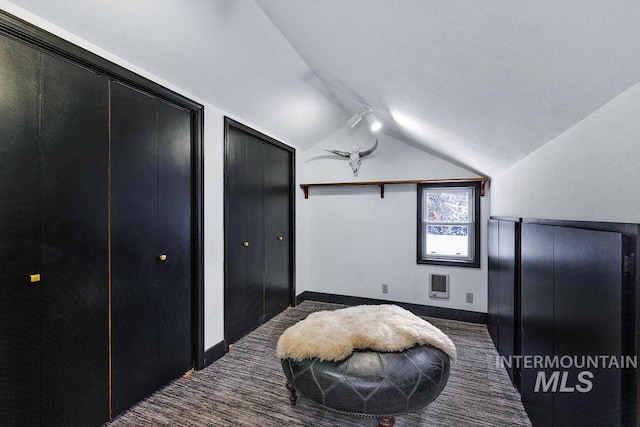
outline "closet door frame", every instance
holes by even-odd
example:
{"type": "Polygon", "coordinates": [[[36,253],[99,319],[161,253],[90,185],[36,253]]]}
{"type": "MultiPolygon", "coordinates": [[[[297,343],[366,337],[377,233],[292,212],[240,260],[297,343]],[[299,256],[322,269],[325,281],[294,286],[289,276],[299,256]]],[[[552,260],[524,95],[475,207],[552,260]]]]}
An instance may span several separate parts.
{"type": "MultiPolygon", "coordinates": [[[[224,169],[226,174],[227,162],[227,147],[229,143],[228,135],[231,128],[245,132],[266,142],[284,150],[291,154],[290,175],[292,184],[290,190],[290,218],[289,231],[290,267],[290,283],[291,283],[289,295],[290,305],[295,307],[296,303],[296,284],[295,280],[296,274],[296,246],[295,221],[296,223],[295,208],[296,203],[295,192],[296,174],[295,169],[296,159],[295,154],[295,149],[250,127],[230,118],[225,115],[224,120],[224,169]]],[[[228,283],[227,259],[226,240],[225,242],[224,284],[226,290],[228,283]]],[[[226,210],[227,212],[226,199],[226,188],[227,178],[225,175],[224,180],[225,184],[224,229],[226,230],[227,225],[226,210]]],[[[226,337],[226,325],[225,327],[225,339],[226,337]]],[[[228,342],[225,346],[228,347],[228,342]]]]}
{"type": "Polygon", "coordinates": [[[192,356],[194,368],[201,369],[205,367],[204,330],[204,219],[204,173],[203,142],[204,106],[131,71],[19,18],[0,10],[0,33],[49,54],[90,70],[118,82],[139,90],[183,108],[189,112],[191,119],[191,145],[192,167],[191,175],[192,197],[191,205],[192,213],[191,239],[192,243],[192,356]]]}

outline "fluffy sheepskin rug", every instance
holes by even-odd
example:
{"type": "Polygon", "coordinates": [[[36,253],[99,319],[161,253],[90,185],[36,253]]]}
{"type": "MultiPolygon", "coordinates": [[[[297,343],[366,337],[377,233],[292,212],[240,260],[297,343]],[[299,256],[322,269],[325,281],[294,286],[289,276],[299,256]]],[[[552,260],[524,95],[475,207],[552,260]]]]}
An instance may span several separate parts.
{"type": "Polygon", "coordinates": [[[457,355],[455,346],[448,336],[427,321],[396,305],[361,305],[333,311],[321,311],[310,314],[307,318],[288,328],[281,336],[278,342],[276,352],[280,359],[288,358],[298,360],[310,358],[318,358],[322,360],[339,361],[348,358],[355,349],[369,349],[382,352],[402,351],[415,345],[429,344],[442,350],[455,362],[457,355]]]}

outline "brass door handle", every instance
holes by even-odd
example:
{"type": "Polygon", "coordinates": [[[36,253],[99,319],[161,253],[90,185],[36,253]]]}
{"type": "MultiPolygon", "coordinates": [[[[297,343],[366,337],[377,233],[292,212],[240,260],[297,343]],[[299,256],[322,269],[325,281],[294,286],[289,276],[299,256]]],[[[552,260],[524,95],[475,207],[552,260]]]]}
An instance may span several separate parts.
{"type": "Polygon", "coordinates": [[[29,282],[32,283],[36,283],[41,281],[41,276],[38,272],[37,274],[30,274],[29,277],[29,282]]]}
{"type": "Polygon", "coordinates": [[[278,235],[277,240],[282,241],[283,241],[284,237],[283,239],[283,236],[279,236],[278,235]]]}
{"type": "Polygon", "coordinates": [[[243,244],[244,247],[248,247],[249,246],[249,242],[248,241],[244,241],[243,244]]]}
{"type": "Polygon", "coordinates": [[[167,259],[167,255],[165,254],[160,254],[159,257],[158,257],[160,261],[166,261],[167,259]]]}

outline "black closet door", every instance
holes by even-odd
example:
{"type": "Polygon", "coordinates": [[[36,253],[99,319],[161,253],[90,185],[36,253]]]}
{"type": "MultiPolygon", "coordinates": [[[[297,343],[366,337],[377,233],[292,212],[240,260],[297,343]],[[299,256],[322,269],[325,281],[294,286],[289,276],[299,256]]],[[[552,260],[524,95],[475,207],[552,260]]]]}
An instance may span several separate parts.
{"type": "Polygon", "coordinates": [[[155,391],[158,386],[158,272],[159,254],[157,230],[157,103],[154,98],[112,81],[111,88],[111,221],[112,309],[112,408],[114,416],[155,391]]]}
{"type": "Polygon", "coordinates": [[[108,81],[103,77],[48,55],[42,55],[42,204],[43,274],[41,311],[42,315],[42,372],[41,401],[43,425],[98,425],[108,420],[108,307],[107,303],[108,283],[107,177],[108,161],[108,81]]]}
{"type": "Polygon", "coordinates": [[[287,308],[290,302],[290,291],[291,281],[290,274],[291,246],[289,229],[290,225],[291,199],[291,153],[270,144],[264,144],[265,156],[264,183],[265,235],[265,321],[270,319],[287,308]]]}
{"type": "Polygon", "coordinates": [[[191,339],[191,165],[190,113],[158,100],[158,197],[159,253],[166,255],[166,260],[159,263],[158,268],[159,368],[159,382],[163,384],[176,378],[192,368],[191,339]]]}
{"type": "Polygon", "coordinates": [[[225,338],[230,345],[251,329],[253,321],[244,315],[244,306],[250,304],[255,305],[255,299],[250,301],[247,285],[249,276],[248,268],[249,260],[249,249],[244,243],[249,244],[246,229],[247,214],[249,207],[247,188],[247,147],[246,134],[229,127],[226,137],[225,156],[225,260],[226,267],[224,320],[225,338]]]}
{"type": "Polygon", "coordinates": [[[494,219],[489,219],[487,231],[488,259],[488,304],[487,323],[488,331],[496,348],[499,348],[498,322],[499,312],[499,225],[499,221],[494,219]]]}
{"type": "MultiPolygon", "coordinates": [[[[40,418],[39,408],[40,386],[40,318],[39,295],[41,283],[30,284],[29,275],[39,273],[41,257],[40,246],[41,239],[40,222],[41,207],[40,190],[39,114],[40,110],[40,52],[0,35],[0,276],[0,424],[8,426],[23,426],[38,425],[40,418]]],[[[43,276],[43,284],[48,278],[43,276]]]]}
{"type": "Polygon", "coordinates": [[[226,267],[225,300],[225,337],[230,345],[261,324],[264,318],[264,291],[263,287],[265,250],[264,245],[264,208],[263,204],[264,144],[256,138],[240,130],[231,127],[227,130],[225,173],[225,257],[226,267]]]}
{"type": "Polygon", "coordinates": [[[247,135],[247,182],[246,194],[248,202],[248,209],[245,219],[245,227],[247,239],[251,245],[245,247],[248,257],[248,263],[245,267],[249,272],[247,285],[247,299],[243,310],[248,328],[242,336],[264,323],[264,306],[265,296],[264,291],[265,269],[265,230],[264,195],[265,142],[251,135],[247,135]]]}
{"type": "MultiPolygon", "coordinates": [[[[620,356],[622,343],[621,319],[622,307],[622,237],[621,233],[587,230],[556,226],[554,237],[554,347],[556,356],[580,357],[606,355],[620,356]]],[[[581,368],[573,366],[568,369],[568,386],[582,385],[577,382],[579,371],[589,371],[595,376],[591,381],[593,388],[587,392],[562,392],[554,394],[554,424],[558,426],[612,426],[620,424],[621,408],[621,371],[614,368],[581,368]]]]}
{"type": "MultiPolygon", "coordinates": [[[[521,354],[530,359],[537,356],[554,357],[553,333],[554,329],[554,227],[523,222],[521,233],[521,354]]],[[[550,379],[554,369],[534,368],[527,368],[523,366],[521,373],[520,390],[524,406],[534,426],[553,426],[553,394],[552,390],[544,391],[541,387],[536,392],[535,387],[539,372],[543,373],[546,379],[550,379]]]]}

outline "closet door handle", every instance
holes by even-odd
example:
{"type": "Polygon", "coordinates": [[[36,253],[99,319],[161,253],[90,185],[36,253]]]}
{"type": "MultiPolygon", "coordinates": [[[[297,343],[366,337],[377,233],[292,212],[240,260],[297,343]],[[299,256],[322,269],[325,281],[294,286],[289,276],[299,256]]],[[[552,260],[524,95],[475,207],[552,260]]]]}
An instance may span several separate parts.
{"type": "Polygon", "coordinates": [[[164,262],[165,261],[167,260],[167,255],[165,254],[160,254],[158,258],[159,258],[159,260],[164,262]]]}
{"type": "Polygon", "coordinates": [[[283,241],[284,237],[283,239],[283,236],[279,236],[278,235],[277,240],[282,241],[283,241]]]}
{"type": "Polygon", "coordinates": [[[244,241],[243,244],[244,247],[248,247],[249,246],[249,242],[248,241],[244,241]]]}

